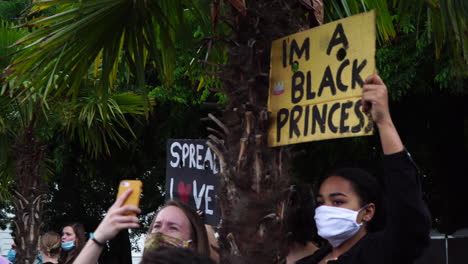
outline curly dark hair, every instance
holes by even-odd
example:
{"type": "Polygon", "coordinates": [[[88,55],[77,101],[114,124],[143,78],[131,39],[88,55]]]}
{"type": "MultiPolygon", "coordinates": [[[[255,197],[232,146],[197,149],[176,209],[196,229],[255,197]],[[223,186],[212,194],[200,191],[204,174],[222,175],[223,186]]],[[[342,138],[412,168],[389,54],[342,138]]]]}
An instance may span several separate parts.
{"type": "Polygon", "coordinates": [[[285,216],[285,221],[289,239],[289,243],[298,243],[305,246],[308,242],[318,242],[318,239],[316,227],[314,219],[315,211],[315,196],[310,185],[298,179],[293,179],[291,183],[288,198],[287,210],[285,216]]]}
{"type": "Polygon", "coordinates": [[[375,212],[374,217],[370,220],[366,226],[367,232],[375,232],[383,229],[385,225],[385,209],[383,191],[376,177],[373,176],[365,170],[358,168],[340,168],[327,173],[325,177],[320,182],[319,187],[328,178],[332,176],[338,176],[350,182],[351,186],[360,199],[360,206],[363,207],[370,203],[375,203],[375,212]]]}

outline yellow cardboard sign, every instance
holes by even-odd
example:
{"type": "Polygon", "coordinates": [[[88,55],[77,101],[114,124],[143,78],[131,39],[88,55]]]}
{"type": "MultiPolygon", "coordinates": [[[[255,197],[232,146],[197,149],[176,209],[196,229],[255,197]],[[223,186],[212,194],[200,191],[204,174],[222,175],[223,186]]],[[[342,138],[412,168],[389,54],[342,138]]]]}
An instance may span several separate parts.
{"type": "Polygon", "coordinates": [[[269,129],[268,142],[270,146],[277,146],[317,140],[368,135],[373,134],[373,126],[370,117],[361,111],[361,97],[363,83],[368,76],[375,72],[375,10],[346,18],[276,40],[272,42],[271,56],[270,81],[268,108],[272,115],[269,129]]]}

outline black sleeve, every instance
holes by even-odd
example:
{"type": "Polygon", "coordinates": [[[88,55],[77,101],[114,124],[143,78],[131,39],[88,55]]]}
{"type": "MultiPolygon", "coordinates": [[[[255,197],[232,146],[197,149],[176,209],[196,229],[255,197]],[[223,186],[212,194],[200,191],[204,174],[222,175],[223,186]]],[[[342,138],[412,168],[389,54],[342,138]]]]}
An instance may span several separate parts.
{"type": "Polygon", "coordinates": [[[428,210],[422,199],[422,193],[418,175],[418,169],[411,156],[406,150],[401,152],[389,155],[384,155],[383,161],[385,188],[387,196],[387,209],[386,226],[383,234],[386,263],[413,263],[416,258],[421,255],[424,249],[428,246],[430,239],[429,235],[431,226],[431,218],[428,210]]]}

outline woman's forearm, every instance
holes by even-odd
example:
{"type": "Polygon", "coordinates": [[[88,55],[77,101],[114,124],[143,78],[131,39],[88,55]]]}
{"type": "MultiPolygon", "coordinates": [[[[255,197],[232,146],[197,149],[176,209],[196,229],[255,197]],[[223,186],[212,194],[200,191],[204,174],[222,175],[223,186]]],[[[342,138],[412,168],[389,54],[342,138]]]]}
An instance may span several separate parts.
{"type": "Polygon", "coordinates": [[[383,152],[386,155],[388,155],[403,151],[404,150],[404,146],[394,125],[391,119],[390,120],[377,124],[379,132],[380,139],[383,152]]]}
{"type": "Polygon", "coordinates": [[[103,247],[95,243],[93,240],[89,239],[84,247],[73,263],[74,264],[85,264],[96,263],[101,253],[102,253],[103,247]]]}

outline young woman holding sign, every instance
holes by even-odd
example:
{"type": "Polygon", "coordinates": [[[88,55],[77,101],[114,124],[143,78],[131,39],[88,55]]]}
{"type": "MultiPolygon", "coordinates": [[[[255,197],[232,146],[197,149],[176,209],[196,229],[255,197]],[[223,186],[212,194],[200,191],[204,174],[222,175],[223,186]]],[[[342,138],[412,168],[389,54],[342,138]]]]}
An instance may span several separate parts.
{"type": "Polygon", "coordinates": [[[362,100],[365,112],[370,111],[373,119],[378,128],[383,152],[384,179],[386,198],[386,222],[382,230],[376,231],[382,223],[378,216],[382,214],[381,193],[376,180],[367,173],[359,169],[341,169],[327,175],[320,186],[317,198],[318,206],[315,212],[315,219],[319,235],[328,241],[331,246],[320,248],[307,263],[330,264],[413,263],[428,244],[431,224],[429,213],[422,199],[417,168],[408,152],[406,151],[394,126],[389,111],[387,93],[387,88],[378,75],[372,75],[366,81],[363,88],[362,100]]]}

